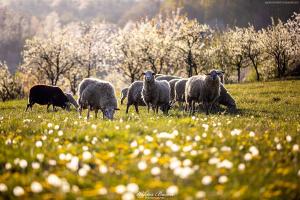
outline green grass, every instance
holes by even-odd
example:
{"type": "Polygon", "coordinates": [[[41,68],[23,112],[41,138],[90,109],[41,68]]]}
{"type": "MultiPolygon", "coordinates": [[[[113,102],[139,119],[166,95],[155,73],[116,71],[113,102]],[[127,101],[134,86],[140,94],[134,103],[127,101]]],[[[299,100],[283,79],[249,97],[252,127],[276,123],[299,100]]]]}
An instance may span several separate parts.
{"type": "Polygon", "coordinates": [[[13,191],[16,186],[20,186],[25,190],[22,199],[60,199],[64,198],[73,199],[80,197],[87,199],[121,199],[127,195],[117,194],[116,186],[134,183],[139,186],[139,191],[151,194],[165,195],[167,188],[173,185],[178,188],[178,193],[174,196],[160,199],[196,199],[205,193],[205,199],[300,199],[300,151],[295,150],[300,143],[300,81],[283,81],[245,84],[237,85],[227,85],[228,89],[236,100],[240,112],[235,115],[220,115],[216,114],[207,116],[202,113],[192,117],[173,109],[169,116],[148,114],[145,108],[141,108],[141,115],[135,115],[133,106],[129,115],[125,115],[125,106],[121,106],[121,111],[117,113],[115,121],[110,121],[92,118],[88,121],[79,118],[75,111],[68,112],[60,110],[56,112],[46,112],[46,107],[34,106],[33,111],[25,113],[26,100],[14,101],[0,103],[0,183],[4,183],[7,187],[7,191],[0,192],[0,199],[17,198],[13,191]],[[79,165],[73,165],[75,171],[67,167],[70,161],[63,157],[79,157],[79,165]],[[40,193],[33,193],[30,186],[35,180],[42,185],[43,189],[40,193]],[[51,173],[59,177],[58,186],[50,185],[47,179],[51,173]],[[144,170],[140,170],[137,165],[141,161],[145,161],[148,167],[144,170]],[[89,151],[92,155],[91,159],[83,160],[83,151],[89,151]],[[154,166],[160,169],[160,175],[152,175],[151,170],[154,166]],[[206,176],[211,177],[211,183],[206,185],[201,180],[206,176]],[[99,172],[99,166],[106,166],[107,170],[106,174],[99,172]],[[163,138],[157,137],[163,132],[167,132],[170,138],[163,138]],[[229,179],[224,183],[219,183],[220,176],[225,176],[229,179]],[[107,191],[106,195],[98,194],[104,187],[107,191]],[[32,163],[41,165],[39,169],[33,169],[32,163]],[[24,165],[21,169],[19,160],[27,160],[24,165]],[[42,141],[42,147],[36,147],[36,141],[42,141]],[[38,159],[38,154],[44,154],[44,159],[38,159]],[[209,164],[209,160],[219,162],[219,164],[209,164]],[[245,156],[253,157],[250,161],[245,160],[245,156]],[[245,164],[245,170],[238,169],[245,164]],[[63,130],[63,135],[58,134],[59,130],[63,130]],[[55,125],[59,126],[58,130],[54,129],[55,125]],[[255,133],[251,138],[250,131],[255,133]],[[133,141],[137,143],[136,148],[133,141]]]}

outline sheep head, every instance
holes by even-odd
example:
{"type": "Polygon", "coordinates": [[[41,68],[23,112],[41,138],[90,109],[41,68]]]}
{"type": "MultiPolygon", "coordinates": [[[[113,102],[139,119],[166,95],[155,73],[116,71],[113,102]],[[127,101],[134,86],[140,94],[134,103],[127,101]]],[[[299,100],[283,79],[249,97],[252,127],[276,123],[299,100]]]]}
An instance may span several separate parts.
{"type": "Polygon", "coordinates": [[[112,107],[108,107],[104,109],[103,112],[103,116],[108,119],[111,120],[115,119],[114,118],[114,115],[116,110],[121,110],[118,108],[112,107]]]}
{"type": "Polygon", "coordinates": [[[146,70],[143,74],[144,76],[144,80],[147,82],[153,82],[155,79],[155,73],[153,71],[149,70],[147,72],[146,70]]]}
{"type": "Polygon", "coordinates": [[[208,76],[210,80],[215,81],[219,80],[220,81],[219,75],[220,77],[223,73],[223,71],[215,70],[211,70],[207,75],[206,73],[207,78],[208,76]]]}

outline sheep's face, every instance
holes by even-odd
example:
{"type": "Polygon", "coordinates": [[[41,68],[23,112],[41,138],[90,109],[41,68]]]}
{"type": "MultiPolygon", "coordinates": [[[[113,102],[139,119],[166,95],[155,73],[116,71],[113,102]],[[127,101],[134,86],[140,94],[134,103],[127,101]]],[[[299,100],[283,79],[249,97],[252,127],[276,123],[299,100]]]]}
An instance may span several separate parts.
{"type": "Polygon", "coordinates": [[[210,73],[206,74],[208,76],[214,81],[221,78],[218,77],[224,74],[223,73],[222,71],[211,70],[213,71],[210,71],[210,73]]]}
{"type": "Polygon", "coordinates": [[[152,71],[147,71],[143,73],[145,81],[148,82],[153,82],[155,79],[155,73],[152,71]]]}
{"type": "Polygon", "coordinates": [[[70,111],[70,103],[68,102],[66,103],[65,104],[65,109],[68,111],[70,111]]]}
{"type": "Polygon", "coordinates": [[[116,110],[120,110],[118,108],[108,107],[109,108],[105,108],[103,112],[104,117],[110,120],[113,120],[114,119],[114,115],[116,110]]]}

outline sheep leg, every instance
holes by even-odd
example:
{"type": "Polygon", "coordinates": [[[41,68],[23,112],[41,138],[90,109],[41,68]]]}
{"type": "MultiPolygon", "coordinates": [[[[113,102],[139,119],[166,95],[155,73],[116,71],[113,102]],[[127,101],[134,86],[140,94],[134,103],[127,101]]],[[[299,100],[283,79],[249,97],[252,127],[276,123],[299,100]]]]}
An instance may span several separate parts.
{"type": "Polygon", "coordinates": [[[156,114],[158,114],[158,112],[159,106],[157,104],[156,109],[156,114]]]}
{"type": "Polygon", "coordinates": [[[204,107],[206,111],[206,115],[209,115],[209,103],[205,102],[204,105],[204,107]]]}
{"type": "Polygon", "coordinates": [[[49,108],[51,104],[47,104],[47,112],[49,112],[49,108]]]}
{"type": "Polygon", "coordinates": [[[155,106],[154,105],[150,106],[152,107],[152,110],[155,114],[155,106]]]}
{"type": "Polygon", "coordinates": [[[99,109],[95,109],[95,120],[97,118],[98,110],[99,109]]]}
{"type": "Polygon", "coordinates": [[[147,104],[148,114],[150,110],[150,104],[147,104]]]}
{"type": "Polygon", "coordinates": [[[136,113],[139,114],[138,104],[137,106],[137,104],[133,105],[135,106],[136,113]]]}
{"type": "Polygon", "coordinates": [[[79,108],[79,112],[80,118],[82,115],[82,109],[83,109],[81,105],[79,108]]]}
{"type": "Polygon", "coordinates": [[[33,104],[30,103],[28,104],[27,105],[25,112],[27,112],[28,108],[30,108],[32,112],[32,108],[33,104]]]}
{"type": "Polygon", "coordinates": [[[87,117],[88,120],[90,116],[90,112],[91,108],[92,107],[88,106],[87,117]]]}
{"type": "Polygon", "coordinates": [[[128,104],[127,103],[126,114],[128,114],[130,105],[128,104]]]}
{"type": "Polygon", "coordinates": [[[54,104],[52,104],[53,110],[55,113],[56,111],[54,104]]]}

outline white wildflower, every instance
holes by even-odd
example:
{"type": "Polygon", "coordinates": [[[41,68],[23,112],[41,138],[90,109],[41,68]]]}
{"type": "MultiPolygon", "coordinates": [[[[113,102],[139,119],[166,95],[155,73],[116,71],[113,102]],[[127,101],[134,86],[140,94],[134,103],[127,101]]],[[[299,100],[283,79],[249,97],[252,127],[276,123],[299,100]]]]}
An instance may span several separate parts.
{"type": "Polygon", "coordinates": [[[61,130],[58,131],[58,136],[63,136],[63,131],[61,130]]]}
{"type": "Polygon", "coordinates": [[[178,187],[174,185],[171,185],[173,186],[169,186],[166,190],[166,193],[171,196],[174,196],[178,194],[178,187]]]}
{"type": "Polygon", "coordinates": [[[276,146],[277,151],[278,150],[281,150],[282,148],[282,146],[279,142],[276,146]]]}
{"type": "Polygon", "coordinates": [[[231,135],[233,136],[238,135],[240,135],[241,131],[240,129],[235,129],[231,131],[231,135]]]}
{"type": "Polygon", "coordinates": [[[291,142],[292,141],[292,137],[289,135],[287,135],[286,138],[287,142],[291,142]]]}
{"type": "Polygon", "coordinates": [[[11,163],[6,163],[5,165],[5,169],[8,170],[10,170],[12,167],[11,163]]]}
{"type": "Polygon", "coordinates": [[[137,147],[138,146],[137,141],[133,140],[135,141],[131,142],[130,147],[131,145],[131,148],[137,147]]]}
{"type": "Polygon", "coordinates": [[[126,191],[126,187],[123,185],[118,185],[117,187],[116,185],[115,191],[116,189],[116,193],[121,194],[122,194],[126,191]]]}
{"type": "Polygon", "coordinates": [[[127,191],[133,193],[137,193],[139,190],[139,186],[137,184],[133,183],[129,183],[127,186],[127,191]]]}
{"type": "Polygon", "coordinates": [[[244,171],[246,166],[245,165],[244,163],[240,163],[238,166],[238,170],[240,171],[244,171]]]}
{"type": "Polygon", "coordinates": [[[40,167],[40,163],[36,162],[32,162],[31,166],[32,166],[33,169],[39,169],[40,167]]]}
{"type": "Polygon", "coordinates": [[[42,147],[43,144],[42,141],[36,141],[35,146],[39,148],[42,147]]]}
{"type": "Polygon", "coordinates": [[[250,130],[249,136],[251,137],[255,137],[255,132],[251,131],[250,130]]]}
{"type": "Polygon", "coordinates": [[[34,181],[35,182],[32,182],[30,187],[32,192],[35,193],[40,193],[43,189],[42,185],[38,182],[34,181]]]}
{"type": "Polygon", "coordinates": [[[90,160],[92,158],[92,154],[88,151],[84,151],[82,155],[83,160],[90,160]]]}
{"type": "Polygon", "coordinates": [[[298,144],[294,144],[292,148],[292,149],[294,152],[298,152],[299,150],[299,145],[298,144]]]}
{"type": "Polygon", "coordinates": [[[23,159],[21,159],[19,163],[19,166],[23,169],[27,167],[28,165],[27,161],[23,159]]]}
{"type": "Polygon", "coordinates": [[[204,176],[202,179],[202,184],[205,185],[209,185],[212,181],[212,177],[210,176],[204,176]]]}
{"type": "Polygon", "coordinates": [[[108,172],[108,168],[104,165],[100,165],[99,168],[99,172],[102,174],[106,174],[108,172]]]}
{"type": "Polygon", "coordinates": [[[259,155],[259,151],[255,146],[251,146],[249,149],[250,153],[251,151],[252,156],[258,156],[259,155]]]}
{"type": "Polygon", "coordinates": [[[134,200],[135,199],[135,195],[133,193],[127,192],[122,195],[122,200],[134,200]]]}
{"type": "Polygon", "coordinates": [[[47,127],[50,128],[54,125],[52,123],[48,123],[47,127]]]}
{"type": "Polygon", "coordinates": [[[99,189],[98,192],[99,195],[106,195],[107,193],[107,189],[104,187],[103,187],[99,189]]]}
{"type": "Polygon", "coordinates": [[[0,192],[5,192],[9,189],[7,187],[4,183],[0,183],[0,192]]]}
{"type": "Polygon", "coordinates": [[[56,160],[51,159],[51,160],[48,161],[48,164],[52,166],[55,166],[57,164],[56,160]]]}
{"type": "Polygon", "coordinates": [[[159,175],[161,172],[160,168],[158,167],[153,167],[151,170],[151,174],[155,176],[159,175]]]}
{"type": "Polygon", "coordinates": [[[51,185],[55,187],[60,187],[62,185],[62,181],[61,180],[58,176],[54,174],[50,174],[47,178],[47,182],[51,185]]]}
{"type": "Polygon", "coordinates": [[[222,184],[227,182],[228,181],[228,177],[223,175],[224,176],[220,176],[218,180],[219,183],[222,184]]]}
{"type": "Polygon", "coordinates": [[[252,158],[252,154],[251,153],[247,153],[244,155],[244,159],[247,161],[250,161],[252,158]]]}
{"type": "Polygon", "coordinates": [[[204,191],[198,191],[195,196],[197,200],[198,199],[202,199],[205,198],[206,194],[204,191]]]}
{"type": "Polygon", "coordinates": [[[220,161],[220,159],[215,157],[211,157],[213,158],[210,158],[208,162],[210,165],[214,165],[219,163],[220,161]]]}
{"type": "Polygon", "coordinates": [[[24,190],[21,186],[16,186],[15,188],[14,186],[13,193],[14,195],[18,197],[24,195],[25,191],[24,190]]]}
{"type": "Polygon", "coordinates": [[[146,169],[147,167],[147,163],[144,161],[140,161],[138,164],[138,169],[142,171],[146,169]]]}
{"type": "Polygon", "coordinates": [[[75,156],[74,155],[71,159],[71,161],[66,164],[67,168],[68,168],[73,171],[77,171],[78,170],[79,162],[79,158],[75,156]]]}
{"type": "Polygon", "coordinates": [[[224,159],[226,160],[222,160],[224,161],[218,163],[217,166],[218,168],[222,168],[231,169],[233,165],[231,161],[224,159]]]}

